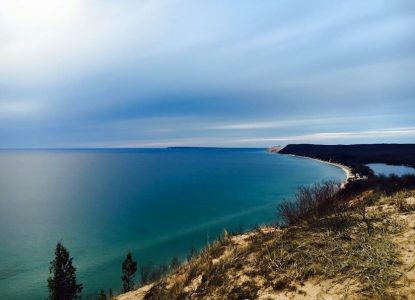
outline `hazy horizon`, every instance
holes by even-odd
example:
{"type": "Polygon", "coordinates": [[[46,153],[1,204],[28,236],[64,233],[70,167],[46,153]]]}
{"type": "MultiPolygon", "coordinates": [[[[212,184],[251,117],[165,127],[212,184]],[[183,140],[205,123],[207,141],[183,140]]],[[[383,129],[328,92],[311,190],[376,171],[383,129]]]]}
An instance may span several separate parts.
{"type": "MultiPolygon", "coordinates": [[[[161,150],[171,148],[190,148],[213,149],[263,149],[265,150],[269,148],[276,147],[284,147],[288,145],[272,145],[264,147],[246,146],[235,147],[229,146],[193,146],[188,146],[184,145],[180,146],[176,146],[152,147],[121,147],[117,146],[111,147],[30,147],[0,148],[0,151],[15,150],[69,150],[135,150],[139,150],[141,149],[146,150],[150,150],[152,149],[157,150],[161,150]]],[[[396,144],[400,145],[409,144],[415,144],[413,143],[355,143],[349,144],[345,143],[333,144],[303,143],[292,143],[295,144],[302,144],[325,145],[362,145],[385,144],[396,144]]]]}
{"type": "Polygon", "coordinates": [[[388,1],[350,1],[339,3],[327,1],[215,1],[164,0],[130,1],[64,0],[14,1],[0,0],[0,148],[162,148],[170,146],[237,147],[265,147],[295,143],[342,144],[371,143],[415,143],[415,3],[406,0],[388,1]]]}

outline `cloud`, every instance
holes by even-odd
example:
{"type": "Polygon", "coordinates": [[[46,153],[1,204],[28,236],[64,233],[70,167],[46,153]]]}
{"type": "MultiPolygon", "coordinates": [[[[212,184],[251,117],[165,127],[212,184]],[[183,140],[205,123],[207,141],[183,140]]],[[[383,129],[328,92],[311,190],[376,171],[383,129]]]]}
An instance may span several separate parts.
{"type": "Polygon", "coordinates": [[[36,114],[40,111],[40,107],[36,103],[24,101],[20,101],[19,100],[15,101],[0,101],[0,116],[3,118],[8,118],[19,117],[17,118],[26,117],[36,114]]]}
{"type": "Polygon", "coordinates": [[[229,135],[257,137],[278,135],[285,136],[299,136],[321,131],[324,125],[328,131],[366,131],[384,126],[411,127],[415,118],[415,81],[412,75],[415,64],[415,7],[411,1],[351,1],[339,3],[305,0],[248,2],[234,1],[144,0],[140,1],[88,0],[37,1],[21,0],[12,1],[0,0],[0,99],[8,99],[1,113],[0,147],[19,146],[75,146],[87,143],[109,145],[128,140],[146,143],[150,131],[157,143],[202,141],[224,143],[229,135]],[[356,115],[375,116],[368,121],[352,125],[356,115]],[[128,126],[117,131],[121,124],[140,124],[140,133],[128,126]],[[381,116],[393,114],[404,116],[382,120],[381,116]],[[28,135],[40,137],[29,145],[28,135]],[[191,120],[191,128],[185,124],[191,120]]]}
{"type": "Polygon", "coordinates": [[[234,143],[242,143],[274,142],[287,142],[285,143],[294,142],[298,143],[311,142],[322,142],[341,140],[343,141],[360,139],[365,138],[373,139],[374,138],[406,137],[415,138],[415,127],[413,128],[391,128],[367,131],[353,132],[322,132],[305,135],[289,136],[278,136],[272,137],[254,138],[240,139],[231,141],[234,143]]]}

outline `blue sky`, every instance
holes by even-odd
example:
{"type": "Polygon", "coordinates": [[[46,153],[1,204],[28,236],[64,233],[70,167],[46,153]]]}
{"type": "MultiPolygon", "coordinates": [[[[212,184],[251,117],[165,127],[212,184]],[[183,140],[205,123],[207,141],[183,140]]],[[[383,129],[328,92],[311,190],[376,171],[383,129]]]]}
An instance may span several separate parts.
{"type": "Polygon", "coordinates": [[[324,143],[415,142],[415,2],[408,0],[327,1],[265,0],[258,1],[132,0],[28,0],[0,1],[0,148],[51,147],[140,147],[195,146],[263,147],[291,143],[324,143]]]}

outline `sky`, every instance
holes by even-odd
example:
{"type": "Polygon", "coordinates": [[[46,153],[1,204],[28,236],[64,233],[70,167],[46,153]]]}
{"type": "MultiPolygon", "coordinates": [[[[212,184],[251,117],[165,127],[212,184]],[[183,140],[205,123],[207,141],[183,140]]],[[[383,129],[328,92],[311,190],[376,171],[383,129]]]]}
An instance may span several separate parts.
{"type": "Polygon", "coordinates": [[[322,1],[316,0],[227,0],[12,0],[0,0],[0,148],[50,148],[205,146],[240,147],[264,147],[294,143],[346,144],[384,142],[415,143],[415,2],[411,0],[322,1]]]}

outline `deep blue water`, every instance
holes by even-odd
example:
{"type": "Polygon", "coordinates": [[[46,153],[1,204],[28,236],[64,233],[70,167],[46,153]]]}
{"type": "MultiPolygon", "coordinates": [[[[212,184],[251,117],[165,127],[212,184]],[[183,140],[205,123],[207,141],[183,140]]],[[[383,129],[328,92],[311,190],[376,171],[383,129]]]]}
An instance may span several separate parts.
{"type": "Polygon", "coordinates": [[[57,241],[62,241],[74,258],[74,263],[77,268],[78,280],[84,284],[84,295],[92,294],[102,289],[120,290],[121,262],[129,249],[140,264],[168,260],[177,255],[183,260],[192,246],[199,248],[217,237],[225,227],[229,230],[248,229],[260,223],[270,223],[276,220],[275,205],[283,199],[292,196],[297,187],[329,179],[344,179],[344,173],[338,168],[312,160],[269,153],[261,149],[136,149],[132,150],[68,150],[0,151],[0,294],[3,299],[46,299],[48,268],[57,241]]]}
{"type": "Polygon", "coordinates": [[[375,175],[379,175],[384,174],[382,175],[388,176],[394,174],[398,176],[406,175],[411,174],[415,174],[415,169],[410,167],[395,165],[389,165],[381,163],[375,163],[371,164],[366,165],[371,168],[375,173],[375,175]]]}

